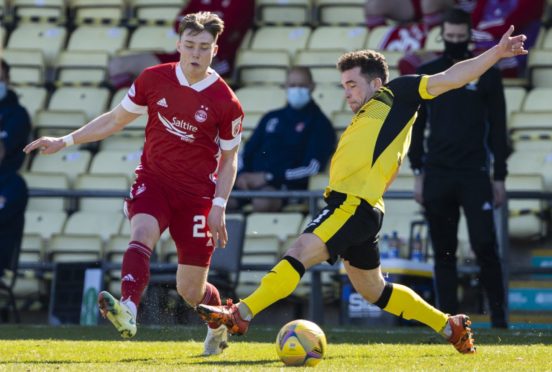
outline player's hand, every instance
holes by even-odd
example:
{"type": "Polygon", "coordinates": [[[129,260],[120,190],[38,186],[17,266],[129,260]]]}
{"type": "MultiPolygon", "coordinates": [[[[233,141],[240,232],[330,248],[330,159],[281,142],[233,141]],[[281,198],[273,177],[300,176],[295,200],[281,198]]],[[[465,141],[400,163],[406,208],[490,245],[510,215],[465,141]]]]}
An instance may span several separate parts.
{"type": "Polygon", "coordinates": [[[495,208],[499,208],[504,202],[506,199],[506,192],[505,185],[504,181],[493,181],[493,200],[495,208]]]}
{"type": "Polygon", "coordinates": [[[505,58],[528,54],[528,51],[524,47],[524,41],[527,39],[526,36],[522,34],[514,36],[511,36],[514,31],[514,27],[512,24],[502,37],[500,41],[497,45],[500,53],[501,58],[505,58]]]}
{"type": "Polygon", "coordinates": [[[414,197],[416,201],[417,202],[421,205],[423,205],[423,183],[424,175],[420,174],[415,176],[414,191],[414,197]]]}
{"type": "Polygon", "coordinates": [[[225,208],[219,206],[213,205],[210,211],[207,219],[207,223],[213,239],[215,247],[225,248],[228,240],[228,236],[225,221],[225,208]]]}
{"type": "Polygon", "coordinates": [[[32,151],[37,149],[43,154],[53,154],[57,152],[65,147],[65,143],[63,142],[62,138],[50,137],[42,137],[27,145],[23,150],[24,152],[28,154],[32,151]]]}

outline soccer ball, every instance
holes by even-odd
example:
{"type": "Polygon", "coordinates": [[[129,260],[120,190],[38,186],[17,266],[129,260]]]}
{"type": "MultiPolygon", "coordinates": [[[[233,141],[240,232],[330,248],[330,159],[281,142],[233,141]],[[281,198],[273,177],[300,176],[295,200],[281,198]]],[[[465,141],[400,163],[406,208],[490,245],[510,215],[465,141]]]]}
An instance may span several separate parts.
{"type": "Polygon", "coordinates": [[[289,322],[282,327],[277,335],[276,344],[277,353],[283,363],[289,366],[315,366],[320,362],[324,355],[327,347],[326,336],[320,327],[316,324],[310,321],[301,319],[289,322]]]}

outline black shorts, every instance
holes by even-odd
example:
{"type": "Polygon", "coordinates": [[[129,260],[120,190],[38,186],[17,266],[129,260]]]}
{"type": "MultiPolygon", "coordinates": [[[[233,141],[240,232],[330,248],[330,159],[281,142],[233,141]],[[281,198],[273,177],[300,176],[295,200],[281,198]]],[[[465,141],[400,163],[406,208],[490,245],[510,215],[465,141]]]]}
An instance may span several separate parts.
{"type": "Polygon", "coordinates": [[[339,256],[348,261],[354,267],[367,270],[377,268],[380,264],[379,251],[377,241],[383,218],[383,213],[378,209],[373,207],[364,200],[354,196],[332,191],[325,199],[327,205],[307,226],[303,233],[312,233],[319,237],[326,245],[330,256],[329,263],[334,264],[339,256]]]}

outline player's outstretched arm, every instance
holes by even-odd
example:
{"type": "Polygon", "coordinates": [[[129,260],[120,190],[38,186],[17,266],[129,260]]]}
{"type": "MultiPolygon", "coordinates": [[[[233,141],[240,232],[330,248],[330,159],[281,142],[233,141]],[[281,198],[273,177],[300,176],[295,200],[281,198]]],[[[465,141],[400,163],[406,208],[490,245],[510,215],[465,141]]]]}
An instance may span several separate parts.
{"type": "Polygon", "coordinates": [[[97,117],[82,127],[68,135],[63,137],[42,137],[32,142],[25,147],[23,151],[29,153],[34,150],[38,149],[44,154],[53,154],[65,147],[74,144],[80,144],[97,141],[101,140],[120,130],[125,126],[134,120],[140,115],[129,112],[119,105],[112,110],[97,117]]]}
{"type": "Polygon", "coordinates": [[[526,54],[529,52],[524,49],[524,43],[526,36],[522,34],[514,36],[511,36],[514,30],[514,26],[511,26],[502,37],[499,43],[493,47],[476,57],[463,61],[457,63],[443,72],[430,76],[428,82],[427,89],[430,94],[436,96],[446,92],[450,90],[459,88],[476,79],[501,59],[526,54]]]}

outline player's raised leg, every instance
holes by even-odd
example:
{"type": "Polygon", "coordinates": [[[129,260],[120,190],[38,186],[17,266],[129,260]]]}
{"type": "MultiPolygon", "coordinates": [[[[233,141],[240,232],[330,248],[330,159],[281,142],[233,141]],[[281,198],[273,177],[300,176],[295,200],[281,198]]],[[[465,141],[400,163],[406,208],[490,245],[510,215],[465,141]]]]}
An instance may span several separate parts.
{"type": "Polygon", "coordinates": [[[130,338],[136,335],[137,329],[136,320],[138,307],[143,293],[149,281],[149,267],[152,250],[159,238],[160,234],[160,230],[156,219],[150,215],[141,213],[131,217],[131,240],[123,258],[121,273],[121,301],[117,300],[108,291],[102,291],[98,297],[98,302],[100,313],[112,323],[119,332],[123,338],[130,338]]]}
{"type": "Polygon", "coordinates": [[[262,278],[260,286],[249,296],[236,305],[230,301],[224,306],[218,306],[198,305],[197,310],[203,320],[226,325],[230,333],[238,335],[244,334],[247,330],[250,322],[254,316],[275,302],[288,296],[295,290],[306,269],[329,258],[325,245],[315,234],[302,234],[292,245],[286,253],[283,259],[262,278]]]}
{"type": "Polygon", "coordinates": [[[347,273],[355,289],[368,301],[390,313],[408,320],[414,319],[427,325],[442,335],[461,353],[471,353],[475,352],[469,317],[463,314],[452,316],[443,313],[426,302],[414,291],[404,285],[387,282],[383,278],[380,267],[369,270],[362,269],[352,266],[348,261],[344,261],[347,273]]]}

